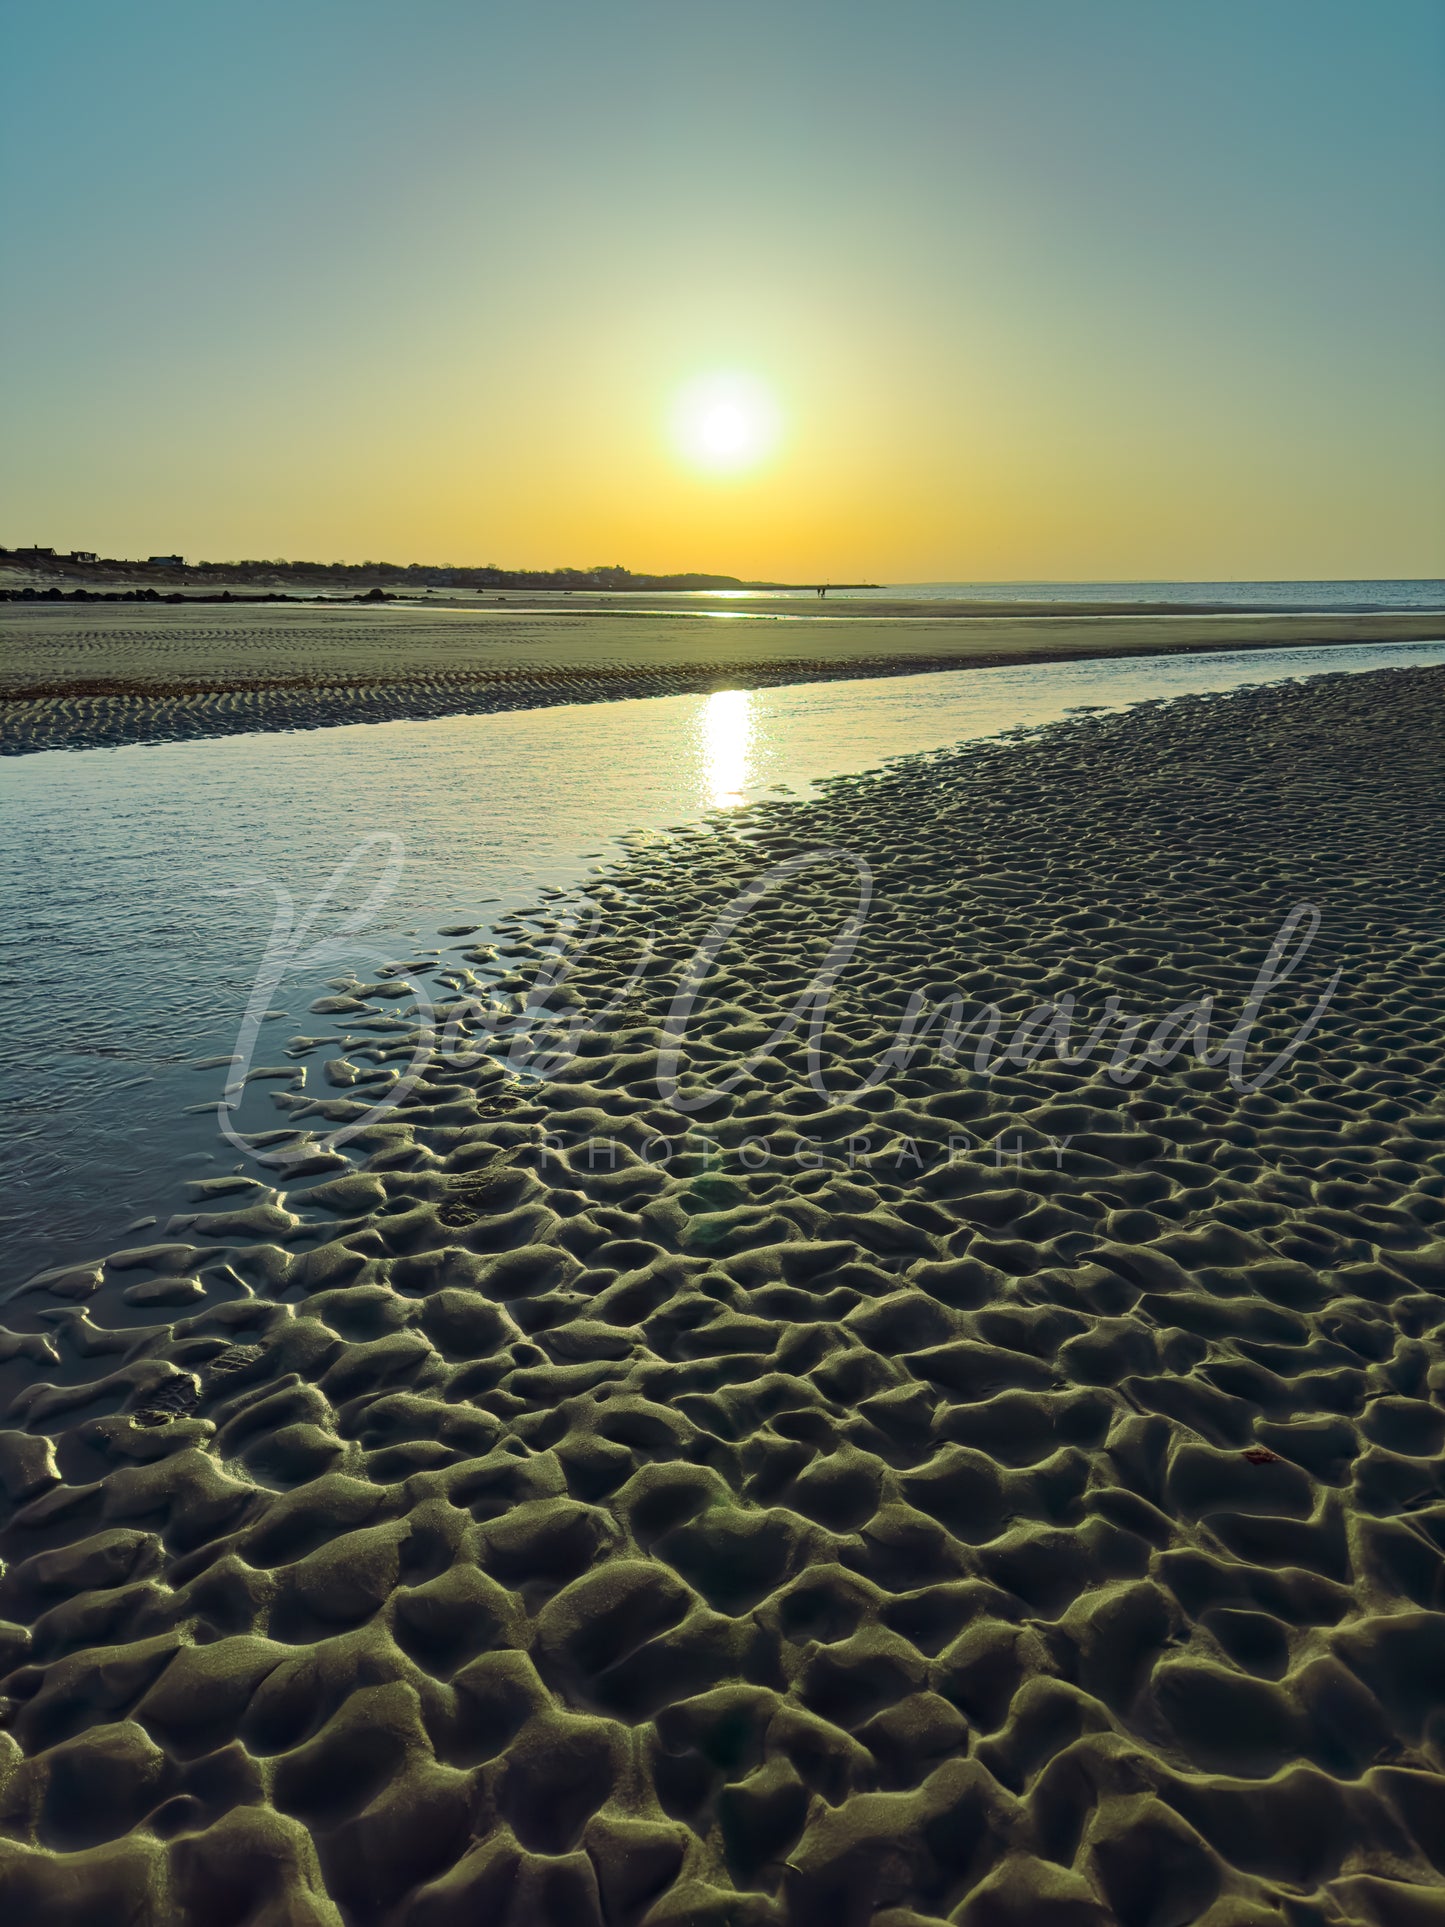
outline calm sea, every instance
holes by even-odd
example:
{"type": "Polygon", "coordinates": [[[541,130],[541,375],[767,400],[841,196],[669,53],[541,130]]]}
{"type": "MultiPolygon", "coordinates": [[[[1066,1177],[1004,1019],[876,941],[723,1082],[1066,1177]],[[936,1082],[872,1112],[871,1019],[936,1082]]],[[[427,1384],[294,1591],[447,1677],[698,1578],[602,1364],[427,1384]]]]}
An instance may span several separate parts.
{"type": "MultiPolygon", "coordinates": [[[[1445,579],[1389,579],[1321,581],[1109,582],[935,582],[886,585],[888,595],[902,599],[945,600],[1009,603],[1020,602],[1171,604],[1185,609],[1219,607],[1247,610],[1367,612],[1445,610],[1445,579]]],[[[877,596],[877,589],[830,591],[840,597],[877,596]]]]}

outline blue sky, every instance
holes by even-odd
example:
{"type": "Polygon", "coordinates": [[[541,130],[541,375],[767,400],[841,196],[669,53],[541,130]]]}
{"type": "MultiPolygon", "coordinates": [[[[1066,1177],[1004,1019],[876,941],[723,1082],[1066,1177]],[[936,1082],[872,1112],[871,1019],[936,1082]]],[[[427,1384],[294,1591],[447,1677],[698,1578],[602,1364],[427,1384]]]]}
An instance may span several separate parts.
{"type": "Polygon", "coordinates": [[[102,5],[6,6],[0,99],[7,443],[0,480],[0,538],[129,552],[409,557],[915,577],[1390,575],[1439,572],[1445,523],[1445,132],[1445,9],[1434,3],[996,0],[983,4],[457,4],[454,0],[102,5]],[[770,384],[788,428],[774,457],[750,476],[689,473],[666,440],[668,397],[716,367],[770,384]]]}

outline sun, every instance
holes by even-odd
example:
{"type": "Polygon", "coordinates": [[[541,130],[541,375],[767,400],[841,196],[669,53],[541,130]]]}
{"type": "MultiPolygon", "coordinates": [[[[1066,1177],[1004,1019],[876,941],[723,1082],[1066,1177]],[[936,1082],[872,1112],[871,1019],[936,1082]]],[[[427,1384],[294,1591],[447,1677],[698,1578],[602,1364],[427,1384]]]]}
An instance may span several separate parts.
{"type": "Polygon", "coordinates": [[[677,393],[671,413],[671,438],[678,453],[690,466],[715,475],[736,475],[757,467],[774,452],[781,435],[781,414],[774,395],[764,382],[747,373],[713,372],[694,378],[677,393]]]}

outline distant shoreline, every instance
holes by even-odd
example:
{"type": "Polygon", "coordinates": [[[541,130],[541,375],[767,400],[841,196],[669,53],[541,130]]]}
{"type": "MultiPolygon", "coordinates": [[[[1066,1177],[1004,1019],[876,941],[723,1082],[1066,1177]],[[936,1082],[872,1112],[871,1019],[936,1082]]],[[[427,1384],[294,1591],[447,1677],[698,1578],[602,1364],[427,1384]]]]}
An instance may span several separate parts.
{"type": "Polygon", "coordinates": [[[334,594],[378,589],[402,594],[448,589],[482,593],[499,590],[560,593],[622,591],[661,592],[732,591],[813,592],[823,590],[874,590],[884,586],[873,582],[782,582],[703,572],[635,573],[619,565],[592,569],[512,570],[493,565],[357,563],[353,564],[251,560],[223,563],[188,563],[178,556],[130,561],[82,552],[63,554],[47,549],[8,549],[0,545],[0,572],[32,576],[50,587],[67,584],[112,590],[116,585],[173,589],[189,584],[201,587],[259,588],[268,591],[329,584],[334,594]]]}
{"type": "Polygon", "coordinates": [[[1438,608],[1401,609],[1392,604],[1359,602],[1324,608],[1301,599],[1267,606],[1240,602],[1016,599],[1011,601],[962,598],[907,598],[869,584],[826,585],[837,591],[878,590],[876,598],[844,602],[782,603],[777,598],[812,593],[798,585],[771,585],[743,585],[739,591],[669,590],[541,590],[439,593],[424,591],[393,592],[376,588],[354,593],[318,592],[310,595],[279,591],[116,589],[0,588],[0,604],[43,605],[99,603],[186,606],[236,606],[391,607],[439,612],[485,612],[501,606],[538,613],[622,617],[641,613],[687,617],[725,613],[730,619],[951,620],[1003,618],[1157,618],[1337,616],[1373,615],[1445,619],[1445,598],[1438,608]]]}
{"type": "Polygon", "coordinates": [[[630,612],[822,615],[894,615],[911,619],[1000,615],[1162,617],[1172,615],[1445,614],[1445,581],[1433,577],[1278,581],[1129,581],[777,582],[707,574],[635,574],[623,568],[530,570],[414,564],[281,562],[185,563],[180,557],[135,561],[0,548],[0,604],[101,603],[346,606],[351,604],[489,610],[499,607],[606,614],[630,612]]]}
{"type": "MultiPolygon", "coordinates": [[[[51,588],[41,589],[28,586],[18,589],[0,589],[0,602],[45,602],[72,601],[192,603],[414,603],[426,600],[426,590],[392,592],[377,587],[348,594],[321,591],[308,595],[279,590],[261,590],[251,593],[222,590],[161,590],[151,587],[125,589],[51,588]]],[[[857,591],[880,589],[881,585],[864,583],[820,585],[772,584],[740,584],[738,591],[720,590],[717,594],[748,593],[826,594],[827,589],[857,591]]],[[[636,591],[598,589],[581,593],[625,595],[699,594],[707,591],[661,587],[636,591]]],[[[522,589],[520,594],[569,596],[578,591],[522,589]]],[[[480,598],[486,591],[475,591],[480,598]]]]}

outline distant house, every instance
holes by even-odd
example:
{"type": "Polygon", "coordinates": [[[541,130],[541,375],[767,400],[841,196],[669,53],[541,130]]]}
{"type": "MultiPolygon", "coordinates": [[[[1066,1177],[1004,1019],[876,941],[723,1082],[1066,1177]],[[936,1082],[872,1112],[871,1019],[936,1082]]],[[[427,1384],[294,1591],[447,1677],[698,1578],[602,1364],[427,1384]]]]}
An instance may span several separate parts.
{"type": "Polygon", "coordinates": [[[184,567],[184,557],[180,555],[153,555],[146,558],[148,566],[154,566],[178,568],[184,567]]]}
{"type": "Polygon", "coordinates": [[[14,553],[23,560],[32,561],[55,559],[56,553],[53,547],[30,546],[21,548],[14,553]]]}
{"type": "Polygon", "coordinates": [[[72,551],[66,559],[73,563],[83,563],[90,564],[98,561],[98,553],[89,551],[72,551]]]}

